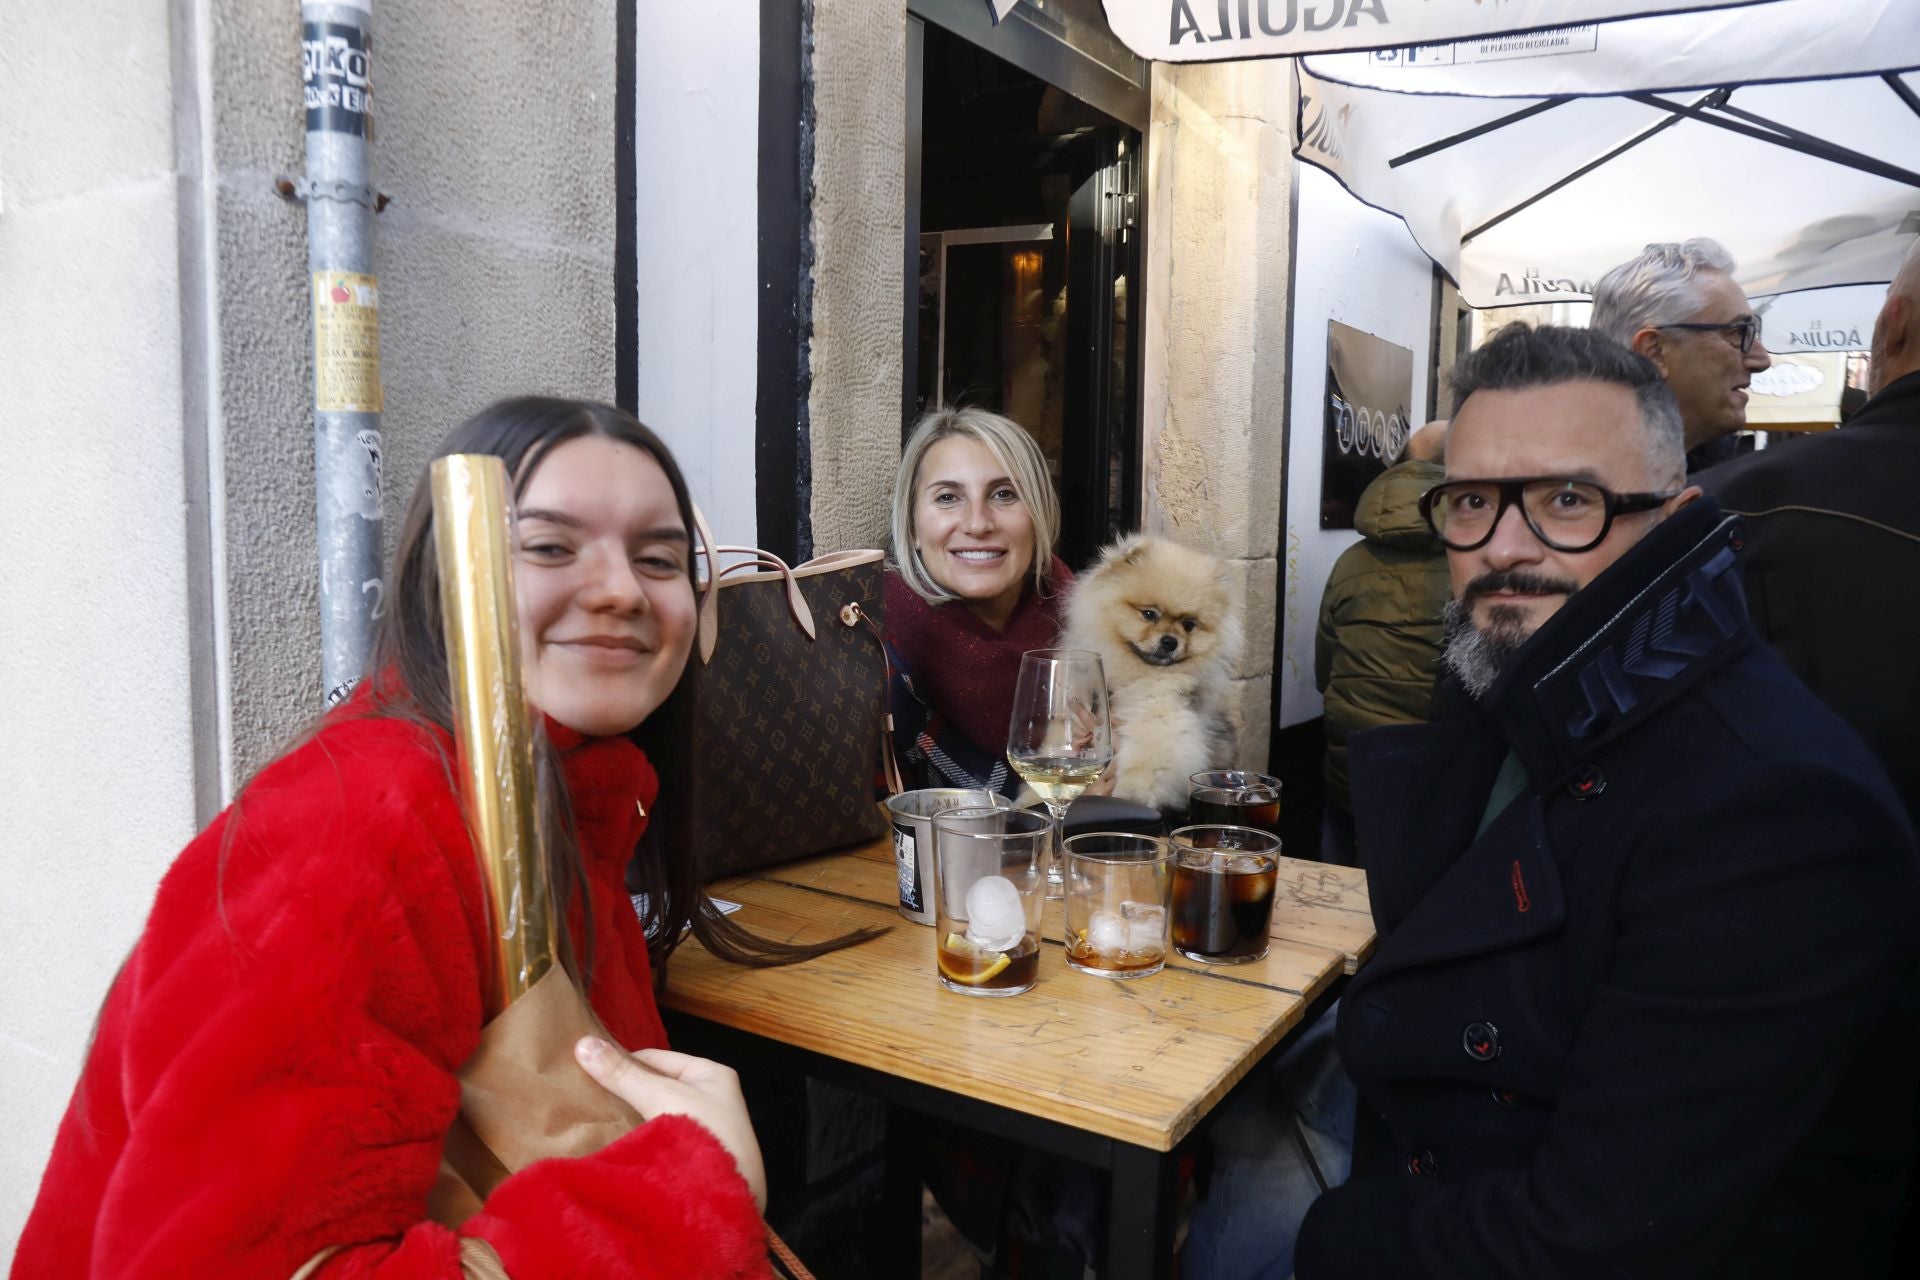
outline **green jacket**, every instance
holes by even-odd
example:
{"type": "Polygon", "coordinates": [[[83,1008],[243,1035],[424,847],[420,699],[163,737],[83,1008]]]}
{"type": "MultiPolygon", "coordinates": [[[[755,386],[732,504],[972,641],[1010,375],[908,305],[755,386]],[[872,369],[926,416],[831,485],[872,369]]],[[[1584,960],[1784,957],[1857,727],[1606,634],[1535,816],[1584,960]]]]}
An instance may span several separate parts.
{"type": "Polygon", "coordinates": [[[1424,491],[1444,478],[1442,465],[1411,459],[1381,473],[1363,492],[1355,514],[1355,527],[1364,537],[1337,560],[1324,591],[1316,645],[1316,682],[1325,699],[1326,776],[1330,797],[1350,813],[1346,742],[1351,733],[1374,726],[1427,721],[1443,642],[1443,608],[1450,592],[1445,552],[1420,515],[1418,503],[1424,491]]]}

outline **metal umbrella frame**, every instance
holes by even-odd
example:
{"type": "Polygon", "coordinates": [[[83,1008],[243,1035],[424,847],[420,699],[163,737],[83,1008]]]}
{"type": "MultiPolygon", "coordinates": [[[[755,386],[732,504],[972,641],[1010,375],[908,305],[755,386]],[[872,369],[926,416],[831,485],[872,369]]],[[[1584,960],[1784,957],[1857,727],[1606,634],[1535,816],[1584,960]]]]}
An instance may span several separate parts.
{"type": "Polygon", "coordinates": [[[1920,6],[1895,0],[1780,0],[1751,9],[1652,18],[1581,29],[1575,50],[1559,45],[1476,63],[1486,43],[1303,60],[1296,156],[1328,171],[1363,202],[1398,216],[1474,307],[1585,300],[1599,276],[1650,242],[1709,236],[1725,244],[1739,262],[1738,278],[1767,318],[1767,345],[1779,351],[1860,349],[1889,280],[1920,226],[1920,31],[1920,6]]]}
{"type": "Polygon", "coordinates": [[[1331,173],[1356,198],[1401,220],[1474,308],[1586,300],[1598,276],[1652,242],[1710,236],[1730,248],[1774,351],[1857,350],[1865,346],[1886,285],[1920,225],[1920,2],[1903,0],[1433,0],[1411,7],[1394,0],[1103,0],[1110,26],[1140,56],[1168,63],[1296,56],[1301,84],[1295,155],[1331,173]]]}

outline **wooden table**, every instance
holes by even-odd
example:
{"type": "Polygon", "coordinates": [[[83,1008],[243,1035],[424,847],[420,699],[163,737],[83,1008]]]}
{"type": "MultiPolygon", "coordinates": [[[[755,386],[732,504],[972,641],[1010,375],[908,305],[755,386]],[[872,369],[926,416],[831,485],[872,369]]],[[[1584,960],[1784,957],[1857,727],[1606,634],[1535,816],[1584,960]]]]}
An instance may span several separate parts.
{"type": "MultiPolygon", "coordinates": [[[[1181,1146],[1212,1111],[1326,1007],[1374,944],[1363,871],[1282,858],[1270,950],[1264,961],[1213,967],[1174,956],[1159,975],[1126,981],[1096,979],[1069,969],[1061,942],[1060,903],[1048,903],[1039,981],[1027,994],[994,1000],[946,991],[936,978],[934,930],[899,916],[891,839],[715,883],[713,894],[743,904],[736,920],[766,937],[811,941],[869,923],[896,925],[885,937],[793,967],[757,970],[720,962],[691,940],[672,959],[664,1001],[676,1045],[724,1059],[777,1059],[791,1068],[881,1097],[891,1109],[925,1112],[1108,1171],[1117,1212],[1109,1213],[1108,1274],[1118,1280],[1169,1275],[1174,1231],[1174,1173],[1181,1146]]],[[[915,1235],[898,1241],[895,1275],[918,1274],[918,1180],[896,1174],[908,1155],[895,1136],[906,1126],[889,1123],[889,1191],[915,1235]]]]}

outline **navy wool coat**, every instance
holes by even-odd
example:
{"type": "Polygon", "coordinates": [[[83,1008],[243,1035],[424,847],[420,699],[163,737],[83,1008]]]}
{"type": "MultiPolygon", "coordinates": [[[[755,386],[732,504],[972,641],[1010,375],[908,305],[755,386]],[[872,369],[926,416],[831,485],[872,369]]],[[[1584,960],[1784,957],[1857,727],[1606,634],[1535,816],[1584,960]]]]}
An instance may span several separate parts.
{"type": "Polygon", "coordinates": [[[1882,769],[1860,739],[1752,636],[1736,571],[1741,526],[1703,499],[1661,524],[1543,625],[1466,719],[1357,734],[1351,747],[1357,822],[1381,944],[1343,996],[1338,1033],[1343,1063],[1392,1131],[1392,1151],[1316,1201],[1303,1225],[1296,1262],[1300,1280],[1346,1277],[1754,1277],[1883,1275],[1916,1080],[1914,999],[1920,892],[1912,831],[1882,769]],[[1510,750],[1526,768],[1527,788],[1476,838],[1493,779],[1510,750]]]}

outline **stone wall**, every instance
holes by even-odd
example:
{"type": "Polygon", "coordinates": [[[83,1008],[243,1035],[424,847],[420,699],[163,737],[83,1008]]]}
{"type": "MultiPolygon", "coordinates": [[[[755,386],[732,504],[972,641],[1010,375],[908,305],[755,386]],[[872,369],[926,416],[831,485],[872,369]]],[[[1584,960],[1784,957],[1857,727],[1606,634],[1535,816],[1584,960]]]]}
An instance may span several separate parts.
{"type": "Polygon", "coordinates": [[[813,546],[816,552],[881,545],[900,451],[903,347],[905,153],[905,9],[901,0],[814,0],[812,26],[814,177],[811,234],[814,267],[809,399],[813,546]]]}
{"type": "MultiPolygon", "coordinates": [[[[388,546],[432,446],[463,417],[503,395],[537,392],[613,398],[614,14],[611,6],[576,0],[542,6],[471,6],[449,0],[375,8],[373,184],[394,201],[374,225],[386,407],[382,423],[388,546]]],[[[304,171],[298,7],[289,0],[215,0],[208,58],[217,182],[219,430],[226,472],[224,534],[235,781],[244,781],[320,708],[310,387],[312,374],[304,210],[273,193],[274,175],[304,171]]]]}
{"type": "Polygon", "coordinates": [[[377,220],[376,250],[381,282],[389,546],[429,453],[451,427],[497,398],[532,392],[612,401],[615,393],[615,6],[581,0],[535,5],[475,5],[454,0],[376,6],[377,186],[395,201],[377,220]]]}
{"type": "Polygon", "coordinates": [[[1245,605],[1246,647],[1235,682],[1236,759],[1246,767],[1265,768],[1270,732],[1286,391],[1293,89],[1287,62],[1154,65],[1148,160],[1148,227],[1143,377],[1147,527],[1228,557],[1245,605]]]}

